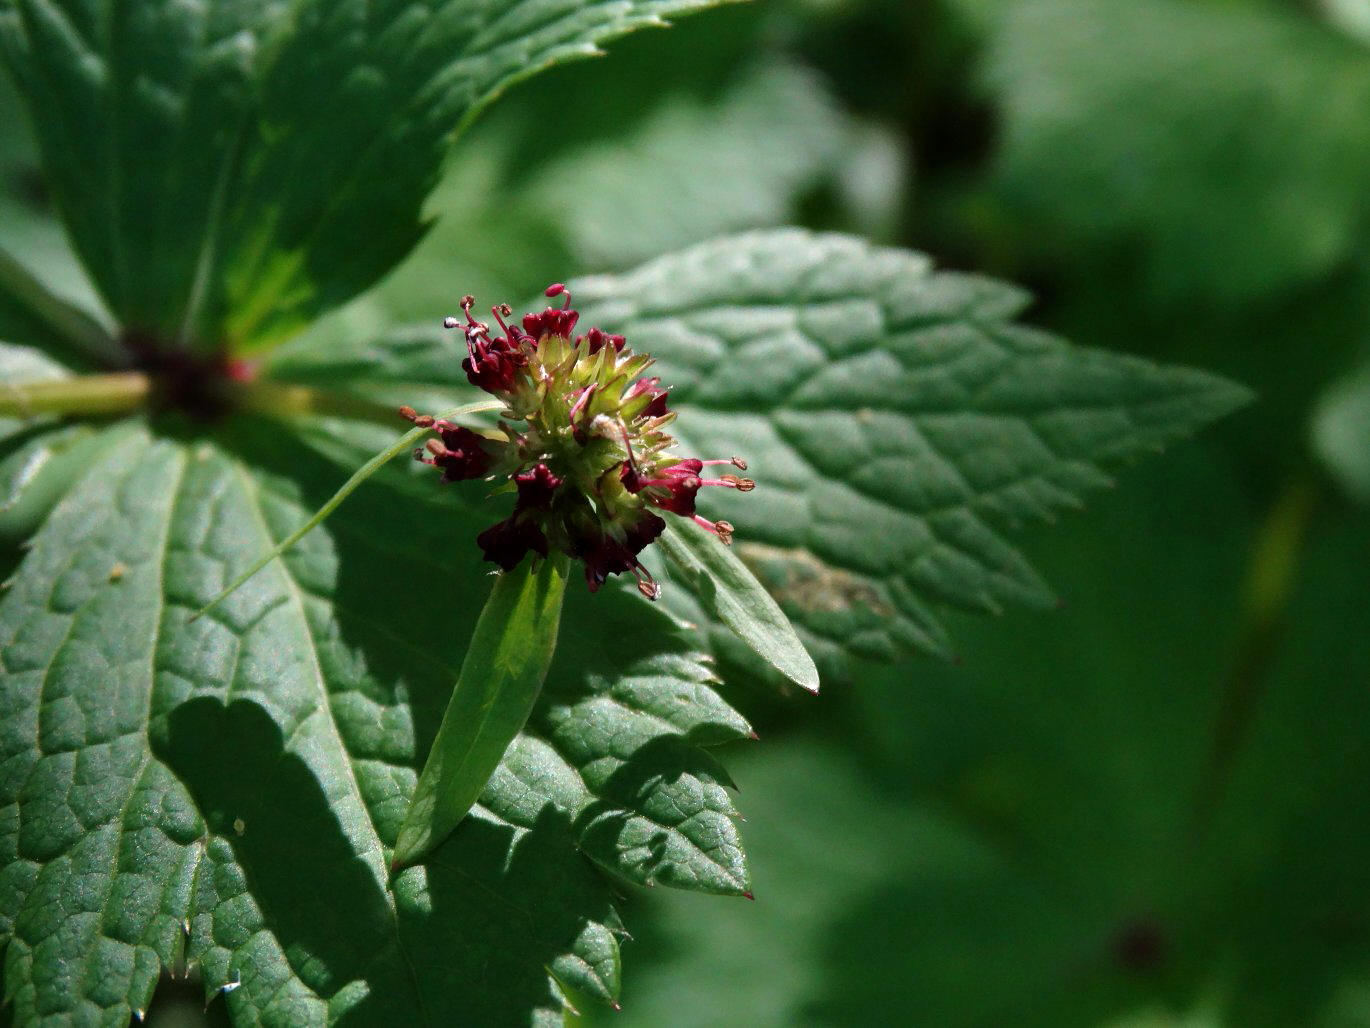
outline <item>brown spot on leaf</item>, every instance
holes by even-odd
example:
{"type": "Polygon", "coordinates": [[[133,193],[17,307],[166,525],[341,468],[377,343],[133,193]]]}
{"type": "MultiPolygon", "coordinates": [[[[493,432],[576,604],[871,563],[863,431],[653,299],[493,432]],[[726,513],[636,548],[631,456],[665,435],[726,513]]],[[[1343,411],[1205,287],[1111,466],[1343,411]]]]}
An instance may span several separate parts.
{"type": "Polygon", "coordinates": [[[826,564],[806,549],[778,547],[748,541],[737,546],[739,557],[763,580],[781,606],[816,614],[844,612],[860,606],[882,617],[892,617],[895,613],[874,587],[857,576],[826,564]]]}

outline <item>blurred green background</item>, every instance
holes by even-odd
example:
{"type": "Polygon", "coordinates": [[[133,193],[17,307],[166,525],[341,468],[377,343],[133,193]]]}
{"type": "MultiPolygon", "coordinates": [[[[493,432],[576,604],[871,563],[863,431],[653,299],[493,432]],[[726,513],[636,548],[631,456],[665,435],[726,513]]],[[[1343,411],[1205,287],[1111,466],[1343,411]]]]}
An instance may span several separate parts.
{"type": "MultiPolygon", "coordinates": [[[[1370,0],[760,0],[620,42],[609,59],[561,68],[511,92],[456,147],[425,244],[379,288],[311,330],[339,338],[449,313],[462,293],[519,302],[550,280],[619,268],[728,230],[795,222],[927,251],[943,266],[1013,279],[1038,295],[1028,319],[1081,343],[1217,370],[1258,390],[1259,402],[1197,440],[1119,474],[1119,488],[1059,524],[1028,530],[1022,545],[1065,599],[1060,611],[952,618],[963,660],[862,667],[815,698],[781,697],[735,673],[732,692],[764,740],[731,754],[756,885],[755,903],[651,892],[627,896],[624,1012],[583,1009],[584,1022],[628,1026],[842,1024],[1370,1025],[1370,299],[1370,0]]],[[[0,212],[7,240],[71,293],[88,292],[54,227],[31,146],[7,84],[0,91],[0,212]]],[[[172,1023],[171,993],[151,1020],[172,1023]]]]}

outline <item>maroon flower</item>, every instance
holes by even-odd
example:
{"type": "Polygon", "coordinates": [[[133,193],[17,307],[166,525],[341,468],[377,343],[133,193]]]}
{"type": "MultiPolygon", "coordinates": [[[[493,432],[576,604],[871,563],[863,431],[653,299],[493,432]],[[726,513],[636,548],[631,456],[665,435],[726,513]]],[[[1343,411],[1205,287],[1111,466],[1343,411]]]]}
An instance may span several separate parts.
{"type": "Polygon", "coordinates": [[[547,557],[549,550],[548,540],[535,521],[521,517],[519,512],[483,531],[476,537],[486,559],[509,571],[518,565],[527,553],[534,552],[543,557],[547,557]]]}
{"type": "Polygon", "coordinates": [[[570,294],[561,284],[554,284],[545,290],[545,295],[550,298],[560,295],[566,296],[563,307],[559,309],[548,307],[543,313],[529,313],[522,318],[523,330],[536,342],[548,337],[560,337],[569,339],[579,317],[578,312],[570,308],[570,294]]]}
{"type": "Polygon", "coordinates": [[[600,527],[577,540],[573,555],[583,560],[587,584],[591,592],[596,592],[610,575],[631,571],[637,579],[639,591],[651,599],[657,598],[659,587],[637,556],[643,549],[657,538],[665,528],[665,523],[659,516],[643,511],[635,524],[623,532],[622,542],[610,531],[600,527]]]}
{"type": "Polygon", "coordinates": [[[513,475],[518,491],[517,509],[522,510],[546,508],[550,507],[554,494],[561,484],[562,480],[553,474],[545,463],[539,463],[533,469],[513,475]]]}
{"type": "Polygon", "coordinates": [[[607,334],[596,328],[591,328],[587,334],[578,338],[577,342],[584,341],[590,356],[597,354],[606,344],[612,346],[616,351],[621,353],[626,343],[625,336],[607,334]]]}
{"type": "Polygon", "coordinates": [[[439,439],[429,439],[423,448],[415,451],[415,460],[443,470],[442,481],[447,483],[484,477],[493,466],[494,460],[488,448],[496,445],[470,429],[444,420],[436,420],[428,416],[419,416],[409,406],[400,409],[401,416],[423,427],[429,427],[439,433],[439,439]]]}
{"type": "Polygon", "coordinates": [[[644,595],[655,598],[660,590],[638,556],[666,527],[658,510],[690,518],[728,543],[733,529],[726,521],[710,522],[696,513],[697,493],[705,486],[722,486],[748,492],[755,483],[728,473],[712,479],[702,477],[707,466],[728,464],[745,471],[743,460],[705,460],[675,456],[666,428],[674,418],[658,378],[644,375],[652,358],[632,353],[623,337],[594,328],[573,336],[579,317],[564,286],[557,283],[546,290],[547,297],[564,297],[562,306],[524,316],[519,325],[509,325],[512,310],[505,304],[492,309],[500,335],[472,317],[473,298],[461,300],[465,319],[447,318],[446,327],[464,330],[467,354],[463,364],[470,382],[498,397],[503,407],[498,438],[403,408],[400,413],[412,422],[438,433],[415,456],[442,471],[444,482],[475,478],[512,481],[518,491],[513,513],[477,536],[486,558],[508,571],[530,553],[545,557],[554,547],[583,561],[588,587],[594,592],[613,574],[632,573],[644,595]]]}

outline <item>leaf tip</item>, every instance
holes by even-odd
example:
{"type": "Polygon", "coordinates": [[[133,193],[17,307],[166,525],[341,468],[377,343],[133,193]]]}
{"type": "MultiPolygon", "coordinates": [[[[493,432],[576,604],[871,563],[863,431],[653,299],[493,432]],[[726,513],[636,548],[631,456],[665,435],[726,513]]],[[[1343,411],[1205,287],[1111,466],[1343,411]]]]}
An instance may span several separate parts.
{"type": "Polygon", "coordinates": [[[811,695],[817,695],[820,690],[820,677],[816,666],[810,654],[801,644],[800,651],[803,657],[802,663],[796,668],[789,669],[786,673],[790,680],[811,695]]]}

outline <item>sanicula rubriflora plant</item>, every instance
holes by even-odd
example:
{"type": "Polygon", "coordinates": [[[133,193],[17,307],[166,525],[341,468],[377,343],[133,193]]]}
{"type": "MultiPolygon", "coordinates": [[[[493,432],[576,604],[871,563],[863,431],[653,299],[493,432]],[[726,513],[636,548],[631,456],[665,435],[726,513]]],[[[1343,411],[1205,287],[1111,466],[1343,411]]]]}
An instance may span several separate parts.
{"type": "MultiPolygon", "coordinates": [[[[500,334],[473,316],[474,297],[462,298],[463,319],[447,316],[443,328],[463,331],[466,355],[459,365],[470,383],[498,399],[499,430],[485,433],[404,405],[397,412],[416,429],[372,459],[309,521],[255,563],[194,616],[205,614],[329,516],[338,504],[417,434],[432,433],[413,458],[440,471],[443,484],[478,479],[497,484],[494,493],[515,492],[514,511],[474,538],[486,558],[509,574],[532,558],[519,574],[501,579],[484,611],[394,850],[392,869],[408,864],[437,844],[468,812],[533,709],[554,653],[561,611],[566,559],[580,560],[591,593],[613,575],[631,571],[644,598],[658,600],[661,588],[638,555],[667,529],[657,510],[685,518],[730,546],[734,527],[726,520],[709,521],[695,511],[696,495],[706,485],[750,492],[756,482],[730,473],[704,478],[705,467],[748,468],[742,457],[704,459],[674,455],[668,394],[658,377],[642,377],[654,362],[650,355],[633,353],[624,336],[594,328],[576,335],[579,316],[564,285],[556,282],[544,294],[564,302],[508,325],[513,310],[505,303],[491,309],[500,334]]],[[[817,690],[817,671],[785,616],[741,563],[730,559],[715,589],[733,598],[718,616],[774,666],[801,687],[817,690]]]]}
{"type": "Polygon", "coordinates": [[[1016,324],[1018,291],[983,279],[935,273],[920,256],[806,231],[754,232],[705,242],[616,276],[572,282],[585,318],[605,331],[580,333],[568,306],[513,326],[460,321],[465,353],[439,339],[369,339],[361,351],[327,332],[300,334],[333,309],[371,288],[423,238],[423,208],[456,130],[511,82],[709,0],[425,0],[419,4],[0,1],[0,48],[35,129],[48,191],[94,295],[71,298],[45,284],[23,261],[0,254],[0,527],[13,573],[0,600],[0,934],[6,998],[21,1025],[46,1020],[125,1022],[146,1011],[162,969],[192,962],[241,1023],[507,1023],[557,1015],[573,995],[613,1002],[620,988],[618,897],[624,885],[665,885],[730,896],[751,894],[728,784],[708,747],[755,736],[726,695],[710,650],[734,634],[763,660],[732,652],[729,674],[816,688],[814,650],[834,682],[853,661],[951,649],[938,608],[991,609],[1050,596],[999,525],[1049,514],[1104,478],[1099,466],[1152,450],[1242,403],[1244,393],[1221,379],[1074,347],[1016,324]],[[388,459],[420,445],[446,478],[487,478],[513,494],[514,512],[491,527],[495,505],[476,486],[444,490],[378,474],[388,459]],[[306,515],[394,424],[402,401],[433,413],[365,464],[322,510],[326,528],[306,515]],[[655,595],[667,556],[671,578],[655,606],[616,584],[617,573],[655,595]],[[571,559],[597,592],[562,603],[571,559]],[[684,454],[747,457],[752,480],[684,454]],[[693,509],[698,489],[717,484],[703,515],[693,509]]]}

